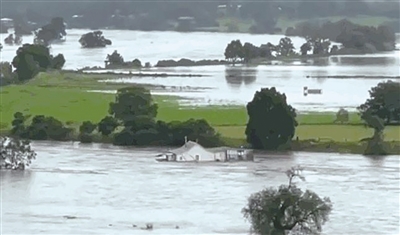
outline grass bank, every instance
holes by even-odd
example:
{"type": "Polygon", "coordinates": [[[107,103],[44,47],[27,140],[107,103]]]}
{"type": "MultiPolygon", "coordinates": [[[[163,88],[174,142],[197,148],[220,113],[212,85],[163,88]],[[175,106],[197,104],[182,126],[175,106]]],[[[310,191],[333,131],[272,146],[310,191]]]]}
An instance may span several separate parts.
{"type": "MultiPolygon", "coordinates": [[[[1,87],[1,102],[0,109],[1,128],[3,132],[9,130],[14,113],[19,111],[32,115],[45,115],[52,116],[73,127],[77,127],[84,121],[98,122],[107,114],[109,105],[116,98],[114,94],[88,92],[86,90],[115,90],[127,85],[108,83],[99,83],[98,79],[113,78],[108,75],[84,75],[70,72],[66,73],[52,72],[40,73],[36,78],[24,84],[1,87]]],[[[339,151],[361,153],[359,149],[363,147],[359,143],[360,139],[371,136],[373,131],[364,127],[357,113],[350,113],[350,123],[345,125],[334,124],[335,113],[312,113],[300,113],[297,119],[300,125],[296,130],[296,135],[299,139],[300,143],[296,148],[300,150],[314,151],[327,150],[325,145],[336,146],[334,151],[339,151]],[[318,143],[312,145],[309,143],[318,143]]],[[[170,96],[154,96],[155,102],[159,105],[158,114],[158,119],[166,121],[178,120],[182,121],[192,118],[201,118],[205,119],[220,132],[228,144],[237,146],[245,142],[244,132],[247,121],[247,113],[245,107],[237,106],[179,107],[178,98],[170,96]]],[[[400,144],[400,127],[390,126],[385,129],[385,141],[392,141],[392,153],[400,154],[399,148],[400,144]]]]}

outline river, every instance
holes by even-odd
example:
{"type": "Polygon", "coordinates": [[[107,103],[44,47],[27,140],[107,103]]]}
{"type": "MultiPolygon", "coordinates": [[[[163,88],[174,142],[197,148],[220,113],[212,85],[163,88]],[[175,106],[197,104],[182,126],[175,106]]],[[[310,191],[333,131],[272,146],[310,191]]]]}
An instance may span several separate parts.
{"type": "Polygon", "coordinates": [[[84,145],[69,143],[34,142],[33,146],[39,156],[28,169],[23,172],[0,171],[1,177],[1,234],[175,234],[248,234],[250,224],[242,217],[241,210],[246,204],[249,195],[263,188],[288,183],[284,171],[292,166],[299,165],[304,167],[305,182],[298,182],[299,186],[315,191],[321,196],[329,196],[333,204],[333,210],[329,222],[323,227],[324,235],[346,234],[362,235],[390,234],[399,234],[400,160],[399,156],[390,156],[378,159],[369,158],[358,155],[314,153],[295,153],[287,155],[257,155],[254,162],[222,163],[186,163],[180,164],[156,162],[152,156],[161,149],[146,149],[124,148],[107,145],[84,145]],[[151,232],[139,229],[147,223],[153,223],[155,229],[151,232]],[[74,216],[76,219],[68,219],[64,216],[74,216]]]}
{"type": "MultiPolygon", "coordinates": [[[[153,94],[176,95],[181,97],[181,105],[243,105],[250,101],[256,91],[264,87],[274,86],[280,91],[285,93],[290,104],[300,111],[337,111],[341,106],[352,112],[369,97],[368,90],[381,82],[400,75],[400,51],[368,55],[334,56],[328,58],[302,62],[278,63],[254,67],[208,66],[194,67],[158,68],[144,69],[143,72],[156,72],[179,73],[209,75],[203,78],[191,77],[153,77],[121,79],[120,82],[139,84],[149,84],[165,86],[165,92],[152,91],[153,94]],[[303,86],[313,89],[321,89],[323,94],[303,96],[303,86]],[[350,78],[322,78],[327,76],[354,76],[350,78]],[[188,87],[196,87],[197,92],[185,91],[188,87]],[[376,76],[385,76],[388,78],[380,78],[376,76]],[[369,75],[371,78],[362,78],[369,75]]],[[[149,62],[154,65],[158,60],[187,58],[195,60],[206,59],[224,59],[224,51],[227,44],[232,40],[239,39],[243,42],[250,42],[257,46],[269,42],[277,44],[284,35],[256,35],[232,33],[221,33],[199,32],[194,33],[126,31],[118,30],[103,30],[105,37],[111,39],[113,44],[105,48],[87,49],[82,49],[78,41],[81,35],[90,30],[83,30],[69,29],[66,43],[53,45],[50,50],[54,54],[62,53],[66,59],[65,69],[75,69],[87,66],[103,66],[107,55],[116,50],[121,53],[126,61],[137,58],[143,62],[149,62]]],[[[18,46],[12,46],[4,45],[1,55],[1,61],[11,61],[18,46]]],[[[295,47],[299,48],[306,41],[299,37],[291,37],[295,47]]],[[[33,36],[23,37],[24,42],[33,42],[33,36]]],[[[2,41],[7,34],[1,34],[2,41]]]]}

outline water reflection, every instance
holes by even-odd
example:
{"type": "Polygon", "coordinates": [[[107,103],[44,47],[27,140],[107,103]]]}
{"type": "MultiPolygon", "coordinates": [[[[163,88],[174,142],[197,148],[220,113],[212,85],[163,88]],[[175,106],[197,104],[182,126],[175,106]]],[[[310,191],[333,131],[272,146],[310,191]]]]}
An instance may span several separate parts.
{"type": "Polygon", "coordinates": [[[257,78],[257,74],[258,72],[257,67],[239,66],[227,66],[225,69],[225,77],[226,81],[231,87],[236,88],[240,87],[244,82],[245,85],[249,85],[255,82],[257,78]]]}
{"type": "MultiPolygon", "coordinates": [[[[378,57],[379,56],[373,57],[375,56],[367,57],[362,57],[342,56],[344,57],[339,57],[337,64],[339,65],[348,66],[367,66],[365,65],[380,66],[384,65],[386,66],[395,64],[399,64],[399,59],[395,57],[386,56],[382,56],[378,57]]],[[[335,58],[334,56],[332,59],[335,58]]]]}

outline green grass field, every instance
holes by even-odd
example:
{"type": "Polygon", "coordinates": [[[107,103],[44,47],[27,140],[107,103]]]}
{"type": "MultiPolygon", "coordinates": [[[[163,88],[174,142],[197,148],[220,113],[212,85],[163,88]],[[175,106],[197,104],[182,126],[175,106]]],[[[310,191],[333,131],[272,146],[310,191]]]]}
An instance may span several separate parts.
{"type": "MultiPolygon", "coordinates": [[[[316,139],[320,139],[324,141],[347,142],[356,142],[362,139],[373,135],[373,130],[370,128],[366,128],[362,126],[340,125],[301,125],[296,128],[296,136],[298,136],[300,140],[316,139]]],[[[216,129],[224,136],[239,139],[245,139],[245,126],[217,126],[216,129]]],[[[387,126],[384,133],[386,141],[400,141],[400,128],[397,126],[387,126]]]]}
{"type": "MultiPolygon", "coordinates": [[[[110,102],[114,101],[115,94],[91,93],[86,91],[92,89],[117,89],[123,85],[101,84],[96,80],[103,77],[96,75],[79,75],[71,73],[61,74],[53,72],[38,75],[40,76],[25,84],[2,87],[0,96],[1,100],[0,110],[1,116],[1,129],[8,130],[15,112],[21,112],[32,115],[46,115],[55,117],[65,123],[69,123],[76,126],[85,121],[99,122],[107,113],[110,102]]],[[[204,107],[192,107],[184,108],[179,106],[177,98],[168,96],[154,96],[154,101],[159,104],[158,115],[158,120],[170,121],[177,120],[181,121],[193,118],[204,118],[221,133],[223,137],[240,142],[244,140],[244,132],[247,119],[246,107],[235,106],[231,107],[212,106],[204,107]]],[[[371,136],[373,131],[364,127],[358,115],[352,112],[350,116],[350,125],[333,124],[335,113],[312,113],[304,114],[300,113],[297,119],[300,125],[296,128],[296,135],[301,140],[318,138],[340,142],[349,142],[358,141],[363,138],[371,136]]],[[[388,126],[385,131],[385,141],[400,141],[400,127],[394,127],[388,126]]]]}

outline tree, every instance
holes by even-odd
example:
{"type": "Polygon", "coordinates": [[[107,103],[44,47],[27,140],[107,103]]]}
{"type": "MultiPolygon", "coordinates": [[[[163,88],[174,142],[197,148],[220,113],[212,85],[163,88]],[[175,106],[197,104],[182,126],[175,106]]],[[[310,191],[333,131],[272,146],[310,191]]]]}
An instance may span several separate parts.
{"type": "Polygon", "coordinates": [[[335,122],[346,123],[349,121],[349,113],[346,109],[342,108],[341,107],[339,111],[338,111],[336,115],[336,119],[335,122]]]}
{"type": "Polygon", "coordinates": [[[182,146],[185,142],[185,137],[191,140],[197,140],[202,146],[209,147],[215,147],[220,146],[221,142],[220,136],[210,124],[206,120],[202,119],[190,119],[183,122],[171,122],[168,126],[169,128],[165,130],[167,133],[166,133],[159,129],[160,135],[164,135],[164,136],[171,132],[171,140],[170,144],[176,146],[182,146]]]}
{"type": "Polygon", "coordinates": [[[312,48],[309,42],[307,42],[303,44],[300,48],[302,55],[307,55],[308,51],[310,51],[312,48]]]}
{"type": "Polygon", "coordinates": [[[108,54],[106,60],[109,63],[107,64],[114,65],[120,65],[124,64],[124,60],[122,56],[116,51],[118,50],[115,50],[112,54],[108,54]]]}
{"type": "Polygon", "coordinates": [[[36,158],[36,153],[31,149],[30,142],[26,140],[22,140],[5,137],[0,137],[0,169],[4,168],[8,169],[17,170],[23,170],[30,165],[32,160],[36,158]]]}
{"type": "Polygon", "coordinates": [[[336,54],[339,49],[337,45],[333,45],[331,48],[330,52],[328,53],[332,54],[336,54]]]}
{"type": "Polygon", "coordinates": [[[119,133],[115,134],[114,139],[114,144],[119,145],[132,145],[137,144],[137,136],[134,136],[136,132],[155,128],[155,119],[158,107],[153,101],[152,97],[149,91],[141,87],[127,87],[127,88],[118,89],[115,102],[111,102],[109,113],[115,118],[123,123],[124,129],[119,133]]]}
{"type": "Polygon", "coordinates": [[[247,42],[243,45],[242,49],[243,51],[243,55],[244,61],[245,63],[249,63],[251,60],[252,59],[256,58],[260,56],[259,51],[260,53],[260,49],[252,44],[247,42]]]}
{"type": "Polygon", "coordinates": [[[308,234],[319,234],[322,229],[322,225],[329,220],[329,215],[332,209],[332,205],[329,198],[321,198],[314,192],[310,190],[304,191],[296,186],[293,181],[297,177],[303,180],[305,179],[301,174],[301,167],[289,169],[286,173],[289,179],[288,185],[282,185],[277,189],[271,187],[251,195],[248,200],[248,205],[241,211],[250,222],[255,233],[262,235],[284,235],[288,232],[292,231],[296,231],[308,234]]]}
{"type": "Polygon", "coordinates": [[[27,116],[23,115],[24,114],[20,112],[16,112],[15,114],[14,112],[14,118],[11,124],[12,124],[12,128],[10,132],[11,134],[11,135],[19,137],[26,138],[27,136],[27,131],[25,125],[25,121],[31,116],[27,116]]]}
{"type": "Polygon", "coordinates": [[[104,136],[109,136],[118,126],[119,125],[117,120],[113,117],[111,116],[105,116],[98,124],[98,131],[104,136]]]}
{"type": "Polygon", "coordinates": [[[112,44],[111,40],[107,39],[102,35],[104,33],[101,31],[93,31],[95,32],[90,32],[81,36],[80,40],[79,38],[79,43],[83,46],[81,47],[88,48],[105,47],[112,44]]]}
{"type": "Polygon", "coordinates": [[[329,53],[330,41],[327,39],[313,38],[315,39],[309,39],[310,44],[311,44],[313,49],[313,53],[314,55],[327,54],[329,53]]]}
{"type": "Polygon", "coordinates": [[[62,54],[58,54],[55,58],[51,55],[48,48],[42,45],[24,44],[22,47],[18,48],[16,55],[13,60],[12,64],[16,69],[16,73],[20,81],[28,80],[32,78],[41,71],[52,68],[57,69],[61,69],[65,62],[64,56],[62,54]]]}
{"type": "Polygon", "coordinates": [[[12,66],[11,63],[7,62],[0,62],[0,85],[6,85],[17,82],[16,81],[16,77],[12,70],[12,66]]]}
{"type": "Polygon", "coordinates": [[[94,130],[96,129],[97,125],[89,121],[84,121],[79,128],[79,138],[81,143],[91,143],[93,139],[92,135],[91,135],[94,130]]]}
{"type": "Polygon", "coordinates": [[[225,57],[227,60],[231,60],[233,64],[235,64],[237,60],[244,58],[243,47],[241,42],[239,41],[241,40],[232,40],[227,46],[224,53],[225,57]]]}
{"type": "Polygon", "coordinates": [[[65,140],[71,131],[71,129],[64,126],[62,122],[51,116],[38,115],[32,118],[32,122],[26,129],[28,138],[34,140],[65,140]]]}
{"type": "Polygon", "coordinates": [[[362,119],[366,120],[366,114],[371,115],[375,115],[384,120],[385,124],[389,124],[394,122],[399,123],[400,121],[400,82],[394,82],[389,80],[389,81],[380,83],[369,91],[370,98],[366,100],[366,102],[358,107],[358,111],[359,111],[362,119]]]}
{"type": "Polygon", "coordinates": [[[125,87],[127,88],[122,88],[117,91],[115,102],[111,102],[109,112],[112,115],[117,119],[121,120],[125,126],[133,127],[133,130],[138,130],[153,122],[157,114],[157,110],[158,108],[157,104],[154,104],[152,97],[149,91],[144,88],[140,87],[125,87]]]}
{"type": "Polygon", "coordinates": [[[36,44],[41,44],[46,46],[50,44],[51,44],[52,41],[59,40],[63,40],[66,35],[66,25],[62,17],[56,17],[52,19],[50,23],[45,25],[35,32],[35,39],[36,44]]]}
{"type": "Polygon", "coordinates": [[[294,50],[295,49],[293,44],[290,38],[286,37],[281,39],[280,40],[278,47],[278,51],[281,56],[287,56],[291,55],[295,53],[294,50]]]}
{"type": "Polygon", "coordinates": [[[372,127],[374,129],[374,133],[372,137],[371,138],[367,138],[367,146],[364,152],[365,155],[386,155],[387,153],[384,148],[383,143],[384,143],[384,139],[383,132],[385,127],[383,119],[382,119],[375,115],[373,115],[369,112],[364,115],[364,119],[366,123],[366,126],[372,127]]]}
{"type": "Polygon", "coordinates": [[[280,94],[274,87],[270,88],[264,88],[256,92],[252,101],[247,104],[247,111],[249,118],[249,120],[247,124],[245,133],[247,137],[247,142],[257,149],[267,149],[271,150],[276,149],[280,146],[289,142],[293,137],[295,132],[295,128],[298,124],[296,120],[296,113],[294,108],[287,103],[285,94],[280,94]]]}

